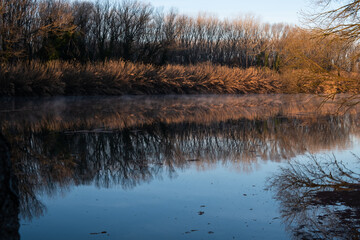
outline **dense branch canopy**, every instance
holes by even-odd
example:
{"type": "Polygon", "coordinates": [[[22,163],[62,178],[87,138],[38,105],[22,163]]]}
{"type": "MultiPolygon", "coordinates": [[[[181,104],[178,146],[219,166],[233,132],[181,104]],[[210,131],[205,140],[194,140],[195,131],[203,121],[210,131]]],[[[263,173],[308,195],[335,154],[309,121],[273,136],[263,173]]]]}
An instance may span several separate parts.
{"type": "Polygon", "coordinates": [[[345,1],[325,0],[321,0],[316,2],[323,7],[323,11],[321,13],[315,14],[311,20],[316,23],[317,27],[320,28],[325,35],[336,34],[340,36],[345,39],[358,40],[360,36],[360,1],[358,0],[345,1]]]}

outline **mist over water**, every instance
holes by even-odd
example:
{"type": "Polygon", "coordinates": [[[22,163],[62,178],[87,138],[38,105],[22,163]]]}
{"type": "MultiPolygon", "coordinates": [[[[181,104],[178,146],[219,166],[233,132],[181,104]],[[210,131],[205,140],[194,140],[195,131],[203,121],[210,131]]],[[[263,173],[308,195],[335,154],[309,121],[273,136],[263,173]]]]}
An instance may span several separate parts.
{"type": "Polygon", "coordinates": [[[18,179],[21,224],[20,233],[22,239],[103,239],[202,238],[229,239],[248,238],[263,239],[275,237],[279,239],[298,238],[321,238],[345,236],[359,236],[359,206],[349,200],[358,197],[359,164],[350,153],[359,154],[359,112],[355,107],[345,114],[335,114],[338,106],[334,103],[326,103],[319,109],[323,99],[312,95],[296,95],[198,96],[181,96],[68,97],[31,99],[1,99],[0,118],[2,134],[11,147],[12,170],[18,179]],[[315,180],[313,175],[300,167],[309,161],[325,173],[348,173],[350,180],[339,174],[337,181],[345,180],[350,183],[339,190],[331,179],[326,184],[306,185],[286,184],[290,177],[300,177],[297,183],[304,179],[309,182],[315,180]],[[311,221],[303,216],[310,216],[318,222],[330,219],[330,214],[324,216],[324,210],[336,216],[338,229],[334,225],[322,223],[323,229],[308,225],[311,221]],[[348,199],[339,199],[339,191],[346,191],[353,194],[348,199]],[[292,192],[283,191],[284,186],[292,186],[292,192]],[[313,192],[305,197],[301,192],[313,192]],[[349,225],[353,231],[344,231],[349,225]],[[291,173],[291,168],[300,170],[291,173]],[[319,206],[322,211],[313,211],[319,206]],[[343,163],[336,166],[335,161],[343,163]],[[334,206],[342,206],[334,210],[334,206]]]}

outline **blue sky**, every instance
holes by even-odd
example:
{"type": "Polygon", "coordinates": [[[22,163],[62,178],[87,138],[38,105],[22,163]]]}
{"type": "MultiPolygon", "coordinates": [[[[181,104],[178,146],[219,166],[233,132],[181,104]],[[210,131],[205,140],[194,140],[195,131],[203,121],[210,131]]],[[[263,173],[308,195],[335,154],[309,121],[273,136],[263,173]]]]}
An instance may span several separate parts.
{"type": "Polygon", "coordinates": [[[251,14],[259,18],[264,22],[268,22],[272,23],[283,22],[296,24],[300,24],[299,17],[299,13],[302,11],[307,11],[313,7],[310,2],[310,0],[219,0],[215,1],[211,0],[146,0],[154,6],[158,7],[162,6],[166,9],[173,7],[177,9],[179,13],[182,13],[195,16],[200,12],[205,12],[214,14],[220,18],[231,18],[247,14],[251,14]]]}

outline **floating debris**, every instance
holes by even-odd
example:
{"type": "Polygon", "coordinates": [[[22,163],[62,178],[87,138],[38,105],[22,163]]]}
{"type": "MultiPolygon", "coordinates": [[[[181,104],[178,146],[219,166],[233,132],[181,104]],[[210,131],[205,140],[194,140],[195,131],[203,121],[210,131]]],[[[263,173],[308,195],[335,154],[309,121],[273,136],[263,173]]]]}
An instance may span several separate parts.
{"type": "Polygon", "coordinates": [[[96,232],[92,233],[90,233],[90,235],[94,235],[105,234],[107,233],[107,231],[104,231],[100,232],[94,233],[96,232]]]}

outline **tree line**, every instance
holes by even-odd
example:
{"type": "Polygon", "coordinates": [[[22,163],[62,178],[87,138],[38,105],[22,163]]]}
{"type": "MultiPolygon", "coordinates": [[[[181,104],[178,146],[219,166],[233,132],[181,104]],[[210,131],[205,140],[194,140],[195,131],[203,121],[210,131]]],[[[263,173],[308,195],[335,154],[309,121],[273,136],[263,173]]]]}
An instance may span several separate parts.
{"type": "Polygon", "coordinates": [[[195,64],[203,62],[245,68],[254,66],[267,67],[278,71],[283,67],[301,68],[315,65],[322,69],[330,70],[339,69],[350,71],[357,70],[358,45],[353,41],[344,41],[336,36],[328,38],[313,38],[317,34],[315,30],[305,30],[298,27],[285,24],[273,24],[263,23],[251,16],[246,16],[233,19],[222,19],[206,14],[200,14],[195,17],[179,14],[175,10],[165,11],[143,2],[128,0],[113,3],[100,1],[95,2],[83,1],[49,0],[0,0],[0,61],[5,62],[16,62],[20,60],[29,60],[38,59],[44,61],[57,59],[70,61],[89,62],[120,59],[133,62],[150,63],[155,65],[174,64],[195,64]]]}

